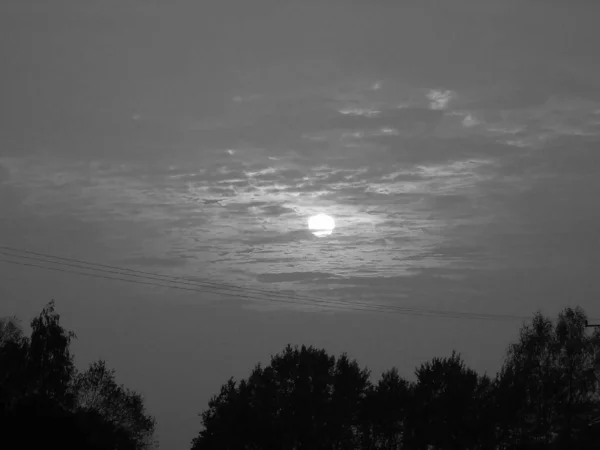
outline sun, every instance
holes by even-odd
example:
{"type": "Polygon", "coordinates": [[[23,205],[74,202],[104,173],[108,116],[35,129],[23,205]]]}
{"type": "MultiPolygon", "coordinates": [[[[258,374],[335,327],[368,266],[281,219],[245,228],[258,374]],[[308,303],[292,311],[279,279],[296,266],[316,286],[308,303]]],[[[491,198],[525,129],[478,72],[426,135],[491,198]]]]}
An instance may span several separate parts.
{"type": "Polygon", "coordinates": [[[335,223],[334,219],[330,216],[325,214],[320,214],[312,216],[308,219],[308,228],[315,236],[320,237],[331,235],[335,227],[335,223]]]}

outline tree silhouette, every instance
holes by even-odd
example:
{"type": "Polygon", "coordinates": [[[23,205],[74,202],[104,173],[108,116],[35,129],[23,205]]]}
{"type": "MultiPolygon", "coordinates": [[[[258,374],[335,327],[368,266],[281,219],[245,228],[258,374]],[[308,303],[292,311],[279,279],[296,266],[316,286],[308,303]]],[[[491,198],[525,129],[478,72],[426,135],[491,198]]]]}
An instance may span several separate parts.
{"type": "Polygon", "coordinates": [[[550,448],[581,449],[590,448],[591,441],[598,438],[597,426],[589,426],[598,413],[598,381],[594,373],[595,365],[594,345],[600,337],[598,333],[588,337],[585,332],[586,315],[580,308],[566,308],[560,313],[556,324],[540,313],[536,314],[531,324],[522,327],[518,341],[510,345],[505,362],[498,376],[497,391],[499,409],[502,413],[500,424],[503,444],[511,448],[550,448]]]}
{"type": "Polygon", "coordinates": [[[69,408],[73,407],[74,398],[69,388],[75,371],[73,357],[70,352],[70,343],[76,337],[74,333],[60,326],[60,317],[55,311],[53,300],[42,311],[39,316],[31,321],[32,334],[29,342],[28,357],[28,376],[33,384],[30,388],[38,395],[52,399],[59,403],[64,407],[69,408]]]}
{"type": "Polygon", "coordinates": [[[415,372],[417,380],[413,388],[412,408],[408,416],[406,441],[414,448],[426,448],[431,445],[440,450],[475,449],[479,441],[483,424],[479,423],[481,414],[478,394],[490,384],[488,379],[479,377],[475,371],[466,367],[459,354],[453,352],[450,358],[435,358],[430,362],[422,364],[415,372]]]}
{"type": "Polygon", "coordinates": [[[77,374],[70,349],[71,342],[76,335],[60,326],[60,318],[54,309],[54,302],[50,302],[31,323],[31,337],[25,337],[14,319],[0,321],[0,423],[2,427],[2,448],[10,449],[56,447],[64,449],[115,450],[138,450],[148,448],[149,438],[154,430],[154,419],[144,414],[141,396],[115,384],[113,372],[107,370],[103,362],[94,364],[85,374],[77,374]],[[83,399],[89,400],[91,393],[95,399],[84,404],[83,399]]]}
{"type": "MultiPolygon", "coordinates": [[[[600,394],[598,374],[600,331],[586,333],[586,315],[581,308],[565,308],[555,322],[538,312],[529,323],[523,325],[515,342],[510,344],[500,371],[495,378],[479,374],[467,366],[457,352],[446,358],[434,358],[416,368],[414,382],[403,379],[395,368],[384,372],[376,384],[370,383],[370,372],[344,353],[336,358],[320,348],[288,345],[264,367],[258,363],[247,378],[237,382],[231,377],[209,401],[208,409],[201,413],[202,429],[192,443],[192,450],[235,449],[402,450],[585,450],[597,448],[600,437],[600,394]]],[[[66,449],[111,450],[148,450],[153,444],[155,420],[146,413],[142,396],[117,383],[114,370],[109,369],[103,360],[95,361],[83,374],[76,371],[70,345],[76,334],[63,328],[51,301],[31,323],[31,336],[25,336],[16,318],[0,319],[0,422],[3,448],[14,449],[50,446],[66,449]]]]}
{"type": "Polygon", "coordinates": [[[467,367],[458,352],[446,358],[434,358],[416,368],[414,382],[403,379],[395,368],[385,372],[374,386],[369,382],[369,370],[361,368],[344,354],[338,359],[312,347],[286,347],[282,353],[272,357],[268,367],[256,366],[248,378],[237,383],[231,378],[210,401],[208,409],[201,414],[203,429],[192,443],[192,450],[221,449],[299,449],[509,450],[541,449],[574,450],[596,448],[600,439],[600,396],[597,373],[600,331],[588,336],[585,330],[586,316],[580,308],[565,308],[555,322],[538,313],[522,327],[515,342],[510,344],[501,370],[494,378],[482,375],[467,367]]]}
{"type": "Polygon", "coordinates": [[[76,376],[72,384],[72,391],[75,396],[75,407],[77,411],[89,413],[97,413],[100,418],[125,434],[136,443],[136,449],[145,449],[154,444],[152,438],[155,426],[155,420],[150,416],[146,414],[144,404],[141,395],[122,386],[117,384],[115,380],[115,371],[107,368],[105,361],[101,360],[91,364],[87,371],[76,376]]]}
{"type": "Polygon", "coordinates": [[[4,345],[2,344],[13,341],[20,339],[23,335],[22,329],[19,322],[18,318],[14,317],[0,318],[0,345],[4,345]]]}
{"type": "Polygon", "coordinates": [[[292,348],[289,344],[281,354],[273,356],[268,367],[256,366],[247,380],[241,380],[238,385],[232,378],[222,387],[220,394],[210,400],[209,409],[201,414],[203,429],[192,443],[193,450],[224,448],[255,449],[332,449],[355,448],[361,440],[360,412],[369,387],[369,372],[343,354],[337,359],[322,350],[304,346],[292,348]]]}
{"type": "Polygon", "coordinates": [[[28,384],[30,383],[27,375],[29,340],[23,337],[22,333],[7,329],[6,322],[4,322],[2,338],[0,345],[0,411],[4,414],[12,410],[19,401],[26,395],[28,384]]]}
{"type": "Polygon", "coordinates": [[[361,428],[363,439],[361,443],[361,448],[380,449],[391,449],[398,448],[405,443],[405,426],[408,414],[412,404],[413,393],[411,384],[400,376],[396,368],[383,373],[377,385],[369,387],[361,414],[361,428]]]}

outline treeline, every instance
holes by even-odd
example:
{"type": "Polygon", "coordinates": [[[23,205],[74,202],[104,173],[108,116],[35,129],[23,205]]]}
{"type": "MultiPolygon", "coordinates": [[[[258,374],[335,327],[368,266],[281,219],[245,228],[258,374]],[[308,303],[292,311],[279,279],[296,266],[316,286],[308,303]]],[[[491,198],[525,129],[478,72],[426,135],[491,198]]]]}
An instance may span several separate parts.
{"type": "Polygon", "coordinates": [[[337,358],[318,348],[288,346],[265,367],[257,364],[248,378],[237,382],[231,378],[210,401],[207,409],[201,414],[202,430],[192,444],[192,450],[239,449],[327,450],[348,449],[464,450],[537,449],[590,450],[600,448],[600,403],[596,352],[595,348],[600,342],[600,333],[586,331],[586,314],[579,308],[567,308],[553,321],[539,313],[521,329],[517,339],[508,348],[500,371],[493,377],[479,374],[468,367],[457,353],[422,364],[416,369],[414,382],[403,378],[394,367],[383,374],[374,385],[370,380],[370,372],[343,354],[337,358]]]}
{"type": "MultiPolygon", "coordinates": [[[[415,371],[413,380],[406,379],[394,368],[384,372],[376,382],[371,382],[371,372],[344,354],[334,357],[321,348],[288,346],[266,366],[256,365],[246,380],[228,380],[201,415],[201,430],[192,443],[192,450],[315,450],[377,449],[436,450],[562,449],[567,450],[590,450],[600,448],[600,409],[599,368],[595,347],[600,346],[600,332],[586,329],[586,314],[579,308],[567,308],[553,321],[539,313],[521,329],[515,341],[509,345],[500,371],[493,377],[471,370],[457,353],[421,364],[415,371]]],[[[62,327],[52,301],[31,323],[31,336],[25,336],[16,319],[0,319],[0,440],[2,449],[54,448],[86,450],[147,450],[156,446],[154,418],[146,413],[142,396],[116,383],[114,371],[108,369],[104,361],[94,362],[84,373],[76,370],[69,346],[75,335],[62,327]]]]}
{"type": "Polygon", "coordinates": [[[70,348],[74,333],[63,328],[51,301],[31,323],[31,336],[25,336],[17,318],[0,319],[0,448],[10,450],[53,448],[64,450],[148,450],[156,444],[154,438],[155,420],[145,412],[143,400],[139,394],[116,383],[114,371],[108,369],[104,361],[95,362],[82,374],[76,370],[70,348]]]}

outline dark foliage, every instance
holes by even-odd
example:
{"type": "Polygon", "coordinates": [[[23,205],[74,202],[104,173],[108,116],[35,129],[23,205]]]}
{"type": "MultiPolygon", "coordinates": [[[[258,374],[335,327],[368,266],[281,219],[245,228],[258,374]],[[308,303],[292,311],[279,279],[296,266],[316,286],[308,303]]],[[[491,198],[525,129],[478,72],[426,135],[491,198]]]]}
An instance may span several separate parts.
{"type": "Polygon", "coordinates": [[[581,309],[567,308],[560,313],[556,323],[539,314],[521,329],[518,339],[510,345],[502,368],[495,378],[479,374],[467,367],[457,352],[446,358],[436,358],[417,367],[414,382],[403,379],[395,368],[384,373],[374,386],[369,380],[369,370],[361,368],[344,354],[339,359],[313,347],[292,348],[289,344],[281,354],[273,356],[268,367],[256,366],[248,378],[239,382],[230,379],[210,401],[208,409],[201,414],[202,430],[192,444],[192,450],[233,449],[324,449],[331,450],[348,449],[467,450],[532,449],[589,450],[600,446],[600,393],[598,386],[596,349],[600,343],[600,333],[586,334],[585,315],[581,309]]]}
{"type": "Polygon", "coordinates": [[[145,414],[141,397],[137,394],[115,384],[113,372],[107,370],[103,362],[94,363],[88,371],[82,374],[77,374],[69,348],[75,335],[61,327],[52,301],[31,323],[32,332],[30,337],[25,337],[14,319],[0,320],[0,429],[3,449],[55,448],[85,450],[139,450],[149,448],[154,428],[154,420],[145,414]],[[94,402],[88,401],[90,391],[94,393],[94,402]]]}
{"type": "MultiPolygon", "coordinates": [[[[600,441],[600,393],[598,381],[600,332],[586,333],[586,317],[583,310],[567,308],[553,321],[539,313],[521,328],[518,338],[509,346],[502,368],[494,378],[479,374],[469,368],[456,352],[445,358],[435,358],[418,366],[413,382],[403,378],[395,368],[384,372],[375,385],[370,382],[370,372],[344,354],[336,358],[320,348],[288,346],[265,367],[257,365],[247,378],[237,382],[231,378],[210,401],[207,410],[201,414],[202,429],[192,444],[192,450],[234,449],[331,450],[361,449],[452,450],[532,450],[536,449],[585,450],[597,448],[600,441]]],[[[75,335],[61,327],[52,302],[31,323],[31,336],[25,337],[16,319],[0,320],[0,429],[3,449],[39,448],[48,446],[65,449],[114,450],[143,450],[152,447],[155,421],[146,413],[142,396],[116,383],[114,370],[108,369],[104,361],[94,362],[85,372],[77,373],[69,346],[75,335]]]]}

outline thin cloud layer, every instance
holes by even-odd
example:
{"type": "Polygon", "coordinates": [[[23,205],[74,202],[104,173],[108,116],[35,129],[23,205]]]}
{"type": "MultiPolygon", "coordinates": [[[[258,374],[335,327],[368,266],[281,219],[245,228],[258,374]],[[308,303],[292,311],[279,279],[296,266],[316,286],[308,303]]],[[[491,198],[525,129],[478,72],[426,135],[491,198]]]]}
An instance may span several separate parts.
{"type": "MultiPolygon", "coordinates": [[[[244,144],[233,148],[215,148],[166,166],[161,158],[142,162],[78,162],[74,159],[4,158],[3,184],[20,193],[23,207],[41,219],[60,214],[76,223],[117,224],[144,231],[137,239],[139,257],[134,260],[123,255],[123,263],[174,268],[208,267],[225,278],[228,270],[237,268],[253,280],[299,291],[317,290],[318,281],[309,274],[316,268],[328,275],[323,279],[338,284],[345,280],[361,287],[366,279],[377,285],[379,300],[396,297],[380,292],[381,281],[400,274],[403,280],[430,271],[435,292],[426,295],[422,285],[412,293],[431,299],[441,287],[439,279],[452,279],[457,292],[463,292],[472,280],[474,268],[493,270],[513,265],[517,259],[523,268],[534,266],[561,248],[563,254],[594,260],[590,252],[584,252],[578,237],[565,235],[578,222],[579,235],[592,235],[598,216],[572,200],[599,190],[600,185],[593,176],[600,163],[593,149],[599,139],[593,128],[598,104],[572,99],[548,100],[535,108],[506,110],[493,121],[485,110],[464,110],[459,92],[444,96],[422,92],[424,100],[456,98],[456,110],[449,103],[412,107],[379,104],[377,111],[356,107],[356,98],[367,105],[374,90],[358,87],[353,104],[335,113],[322,101],[304,103],[302,109],[292,102],[295,129],[267,142],[245,133],[244,144]],[[334,216],[339,226],[331,238],[320,240],[305,230],[307,217],[322,210],[334,216]],[[320,157],[312,160],[295,145],[305,140],[320,152],[320,157]],[[471,127],[453,117],[482,117],[471,127]],[[539,138],[537,145],[516,145],[514,141],[539,138]],[[520,248],[528,248],[528,259],[519,254],[520,248]],[[417,133],[401,133],[424,124],[417,133]],[[259,260],[253,255],[257,250],[265,253],[259,260]],[[152,247],[144,246],[148,239],[154,239],[152,247]],[[588,133],[572,132],[587,127],[588,133]]],[[[278,127],[280,119],[257,112],[244,128],[257,126],[256,137],[278,127]]],[[[114,227],[98,227],[99,240],[115,241],[114,227]]]]}
{"type": "MultiPolygon", "coordinates": [[[[352,304],[385,305],[410,314],[429,309],[526,316],[539,309],[552,316],[563,306],[579,304],[596,318],[600,284],[600,217],[596,205],[600,192],[600,68],[598,57],[600,3],[596,0],[345,0],[286,2],[271,0],[136,1],[5,0],[0,7],[0,53],[3,63],[0,99],[0,245],[170,275],[352,304]],[[320,239],[307,230],[307,218],[322,212],[336,218],[332,235],[320,239]]],[[[172,331],[190,313],[187,341],[212,342],[205,333],[221,337],[217,345],[194,346],[193,359],[170,359],[178,374],[214,362],[215,372],[181,387],[171,406],[159,400],[154,407],[159,413],[188,406],[192,418],[199,404],[187,394],[192,388],[208,398],[217,377],[227,377],[255,362],[268,344],[297,339],[365,354],[376,366],[390,363],[381,339],[410,342],[401,359],[413,366],[456,345],[489,373],[497,368],[496,353],[513,337],[517,324],[483,325],[465,321],[422,321],[436,329],[426,335],[417,318],[340,317],[337,335],[320,315],[341,313],[295,302],[268,302],[268,293],[240,298],[84,278],[23,267],[1,266],[1,288],[28,317],[28,306],[50,294],[66,297],[65,319],[79,317],[110,349],[122,344],[95,323],[101,317],[122,322],[123,331],[141,326],[140,339],[131,345],[137,368],[160,355],[168,358],[177,339],[161,339],[143,356],[145,328],[152,336],[168,315],[172,331]],[[311,312],[307,322],[294,312],[311,312]]],[[[166,449],[188,447],[195,422],[175,424],[165,412],[161,440],[166,449]]],[[[150,391],[168,384],[159,369],[142,378],[150,391]]]]}
{"type": "MultiPolygon", "coordinates": [[[[409,298],[429,304],[449,292],[447,302],[460,302],[461,296],[493,303],[499,294],[484,294],[481,279],[509,280],[509,274],[545,268],[550,277],[566,277],[577,286],[590,285],[589,272],[598,266],[596,228],[600,224],[592,200],[599,192],[600,93],[595,67],[588,59],[594,29],[582,3],[577,22],[562,15],[560,1],[547,8],[542,25],[530,5],[522,7],[519,18],[506,5],[462,2],[477,10],[481,22],[461,20],[460,8],[383,4],[371,9],[357,1],[343,11],[329,6],[283,6],[272,14],[313,25],[310,42],[324,42],[319,51],[285,33],[280,22],[265,19],[259,11],[248,11],[248,23],[279,30],[286,45],[273,46],[263,34],[246,33],[244,43],[224,36],[222,53],[239,57],[236,63],[219,60],[204,43],[194,50],[182,31],[187,25],[166,14],[165,27],[174,32],[172,68],[157,68],[144,52],[131,58],[131,78],[112,73],[102,88],[111,92],[105,99],[100,91],[80,98],[66,103],[58,95],[71,79],[94,80],[92,65],[62,80],[49,77],[41,87],[46,93],[25,127],[25,110],[14,95],[8,97],[14,108],[0,151],[0,177],[3,233],[10,241],[27,243],[23,232],[48,225],[79,231],[85,252],[140,267],[148,266],[182,274],[197,273],[226,280],[232,275],[257,285],[352,299],[352,295],[393,303],[409,298]],[[551,41],[520,40],[533,24],[553,30],[559,22],[568,30],[582,30],[573,40],[579,52],[570,52],[549,33],[542,34],[551,41]],[[331,236],[320,240],[307,231],[306,218],[322,211],[335,217],[337,227],[331,236]],[[549,54],[547,63],[532,64],[531,54],[549,54]],[[284,46],[289,52],[287,58],[276,57],[284,46]],[[183,61],[190,61],[188,69],[175,69],[183,61]],[[124,80],[123,90],[117,89],[116,80],[124,80]],[[453,39],[438,39],[451,31],[453,39]]],[[[73,20],[87,25],[102,16],[120,30],[121,21],[100,6],[89,12],[69,10],[73,20]]],[[[164,7],[155,5],[139,14],[124,5],[122,12],[145,22],[164,7]]],[[[90,50],[112,51],[115,42],[92,40],[90,50]]],[[[62,43],[60,33],[36,49],[37,53],[62,43]]],[[[206,34],[219,32],[214,25],[206,24],[206,34]]],[[[224,8],[216,16],[232,20],[224,8]]],[[[53,66],[55,75],[68,70],[53,66]]]]}

